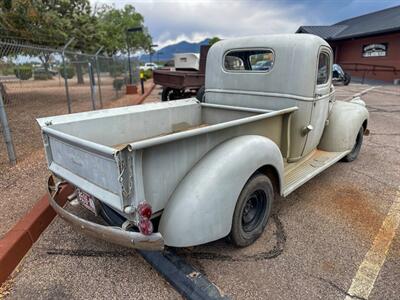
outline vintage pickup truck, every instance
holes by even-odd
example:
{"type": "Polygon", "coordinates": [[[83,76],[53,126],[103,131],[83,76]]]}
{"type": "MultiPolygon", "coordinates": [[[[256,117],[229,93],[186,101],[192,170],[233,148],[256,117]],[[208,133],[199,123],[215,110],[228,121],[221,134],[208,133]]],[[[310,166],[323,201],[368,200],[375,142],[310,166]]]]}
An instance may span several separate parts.
{"type": "Polygon", "coordinates": [[[247,37],[224,40],[213,45],[208,53],[205,92],[201,102],[194,98],[51,117],[39,118],[49,168],[53,175],[49,180],[50,202],[57,213],[75,228],[93,236],[132,248],[159,250],[165,246],[182,247],[202,244],[229,236],[233,245],[246,246],[254,242],[262,233],[268,221],[276,195],[286,196],[337,161],[353,161],[360,152],[363,136],[367,132],[368,112],[363,101],[357,97],[349,102],[335,101],[335,91],[332,85],[332,50],[326,42],[317,36],[304,34],[247,37]],[[102,217],[110,226],[95,223],[70,212],[69,207],[60,207],[53,198],[65,183],[72,185],[76,190],[69,198],[71,205],[81,204],[102,217]]]}

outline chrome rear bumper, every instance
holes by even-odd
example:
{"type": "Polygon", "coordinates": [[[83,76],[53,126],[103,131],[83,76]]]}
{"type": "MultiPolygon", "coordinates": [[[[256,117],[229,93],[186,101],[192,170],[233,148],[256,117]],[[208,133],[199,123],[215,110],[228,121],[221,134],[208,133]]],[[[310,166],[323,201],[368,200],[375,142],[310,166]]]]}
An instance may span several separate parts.
{"type": "Polygon", "coordinates": [[[162,235],[159,233],[154,233],[148,236],[137,232],[126,231],[119,227],[105,226],[81,218],[71,213],[59,205],[54,198],[59,192],[59,186],[55,187],[52,183],[52,178],[49,178],[48,188],[49,192],[49,201],[51,206],[62,219],[69,223],[72,227],[78,231],[94,237],[103,240],[126,247],[138,249],[156,251],[164,250],[164,241],[162,235]]]}

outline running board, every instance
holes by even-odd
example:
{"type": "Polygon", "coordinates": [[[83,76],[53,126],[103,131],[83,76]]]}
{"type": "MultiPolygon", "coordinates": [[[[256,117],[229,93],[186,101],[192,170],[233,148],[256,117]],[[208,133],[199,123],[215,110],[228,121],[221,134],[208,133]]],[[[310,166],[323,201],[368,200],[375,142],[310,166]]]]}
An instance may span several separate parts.
{"type": "Polygon", "coordinates": [[[296,189],[338,161],[351,151],[339,152],[329,152],[317,150],[311,154],[307,157],[295,163],[289,163],[285,165],[285,171],[284,180],[285,182],[283,192],[284,197],[288,195],[296,189]]]}

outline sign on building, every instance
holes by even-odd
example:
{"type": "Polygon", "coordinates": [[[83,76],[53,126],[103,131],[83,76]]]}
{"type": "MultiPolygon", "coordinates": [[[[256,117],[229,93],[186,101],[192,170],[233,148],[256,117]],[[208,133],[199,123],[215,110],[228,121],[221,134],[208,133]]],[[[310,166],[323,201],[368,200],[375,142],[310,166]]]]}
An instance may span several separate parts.
{"type": "Polygon", "coordinates": [[[365,45],[364,44],[362,53],[363,57],[379,57],[386,56],[387,54],[388,43],[381,43],[379,44],[373,44],[365,45]]]}

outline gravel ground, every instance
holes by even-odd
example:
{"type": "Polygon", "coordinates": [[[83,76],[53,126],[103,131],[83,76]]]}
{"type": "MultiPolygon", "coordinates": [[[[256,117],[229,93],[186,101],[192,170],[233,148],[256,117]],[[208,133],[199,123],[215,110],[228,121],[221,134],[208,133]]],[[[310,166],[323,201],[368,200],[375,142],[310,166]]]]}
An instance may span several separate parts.
{"type": "MultiPolygon", "coordinates": [[[[235,248],[223,240],[196,247],[180,249],[179,253],[206,275],[227,295],[233,299],[344,299],[354,277],[382,223],[400,188],[400,90],[396,87],[378,87],[363,96],[370,112],[370,136],[366,137],[359,158],[350,164],[339,162],[295,191],[286,199],[277,199],[271,221],[261,238],[252,246],[241,249],[235,248]]],[[[140,298],[174,299],[180,297],[156,272],[133,251],[91,239],[73,231],[58,218],[48,228],[26,257],[12,283],[9,299],[86,299],[93,298],[102,299],[127,297],[140,298]]],[[[387,258],[379,274],[369,299],[400,299],[400,240],[398,232],[387,254],[387,258]]],[[[369,87],[364,85],[351,84],[347,87],[337,86],[338,98],[344,99],[369,87]]],[[[157,101],[159,92],[154,89],[152,96],[157,101]]],[[[89,214],[81,209],[81,213],[89,214]]]]}
{"type": "MultiPolygon", "coordinates": [[[[51,80],[48,87],[39,87],[30,82],[24,83],[24,92],[31,90],[33,94],[37,93],[36,97],[30,96],[25,100],[19,88],[18,99],[7,107],[8,116],[18,159],[17,165],[13,167],[8,166],[5,145],[0,134],[0,225],[0,236],[1,238],[33,205],[45,192],[45,186],[48,174],[39,127],[36,122],[36,118],[67,113],[67,110],[63,87],[60,89],[56,80],[51,80]]],[[[71,90],[72,105],[74,113],[91,109],[89,100],[88,87],[72,85],[71,90]]],[[[134,99],[139,98],[139,94],[132,96],[123,95],[118,99],[104,101],[104,108],[131,105],[134,99]]],[[[107,94],[107,89],[103,87],[103,100],[114,95],[110,93],[107,94]]],[[[152,82],[148,81],[145,86],[146,90],[151,86],[152,82]]],[[[11,89],[10,93],[16,91],[11,89]]]]}

